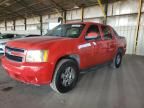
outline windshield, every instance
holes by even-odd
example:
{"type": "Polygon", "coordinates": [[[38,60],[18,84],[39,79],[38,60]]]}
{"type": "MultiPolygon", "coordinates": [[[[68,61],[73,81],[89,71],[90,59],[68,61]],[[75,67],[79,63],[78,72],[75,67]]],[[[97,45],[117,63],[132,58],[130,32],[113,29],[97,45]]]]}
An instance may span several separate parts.
{"type": "Polygon", "coordinates": [[[80,35],[85,25],[83,24],[62,24],[64,25],[60,25],[56,27],[47,33],[46,36],[56,36],[65,37],[74,38],[78,38],[80,35]]]}

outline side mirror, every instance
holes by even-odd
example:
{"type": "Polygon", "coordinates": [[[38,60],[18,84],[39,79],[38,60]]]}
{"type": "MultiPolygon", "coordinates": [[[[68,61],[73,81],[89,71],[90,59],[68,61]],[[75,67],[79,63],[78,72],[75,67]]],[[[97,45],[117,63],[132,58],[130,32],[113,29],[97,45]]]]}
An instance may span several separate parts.
{"type": "Polygon", "coordinates": [[[84,37],[86,38],[84,39],[89,40],[98,39],[96,38],[100,37],[98,33],[94,32],[91,32],[87,34],[88,35],[84,37]]]}

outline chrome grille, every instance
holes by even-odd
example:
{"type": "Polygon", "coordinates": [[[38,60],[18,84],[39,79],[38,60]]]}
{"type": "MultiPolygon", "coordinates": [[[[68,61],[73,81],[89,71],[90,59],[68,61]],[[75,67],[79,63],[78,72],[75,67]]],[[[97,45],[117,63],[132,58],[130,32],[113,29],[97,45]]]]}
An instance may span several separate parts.
{"type": "Polygon", "coordinates": [[[12,48],[7,46],[5,48],[5,55],[7,59],[18,62],[22,62],[23,60],[23,56],[21,55],[24,55],[24,51],[26,50],[16,48],[12,48]]]}
{"type": "Polygon", "coordinates": [[[23,49],[13,48],[6,46],[5,48],[11,51],[20,52],[24,53],[24,50],[23,49]]]}

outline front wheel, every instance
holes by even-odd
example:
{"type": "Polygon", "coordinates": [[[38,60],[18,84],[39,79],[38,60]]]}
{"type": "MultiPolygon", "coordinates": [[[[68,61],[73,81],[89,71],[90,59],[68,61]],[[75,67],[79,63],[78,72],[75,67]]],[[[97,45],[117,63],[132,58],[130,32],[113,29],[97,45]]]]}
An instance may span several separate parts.
{"type": "Polygon", "coordinates": [[[53,90],[59,93],[65,93],[73,89],[76,85],[78,78],[78,72],[79,74],[78,70],[78,67],[76,63],[75,62],[75,61],[68,59],[63,59],[65,60],[61,60],[58,64],[55,70],[55,73],[51,84],[50,85],[53,90]]]}
{"type": "Polygon", "coordinates": [[[121,66],[122,58],[122,54],[119,52],[118,52],[113,60],[112,64],[111,64],[113,68],[119,68],[121,66]]]}

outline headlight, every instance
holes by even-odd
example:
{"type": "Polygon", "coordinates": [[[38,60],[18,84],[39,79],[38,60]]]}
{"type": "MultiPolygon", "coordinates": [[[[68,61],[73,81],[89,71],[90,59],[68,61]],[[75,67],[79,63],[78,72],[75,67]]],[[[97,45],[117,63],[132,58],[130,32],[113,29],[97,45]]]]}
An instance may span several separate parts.
{"type": "Polygon", "coordinates": [[[48,60],[48,50],[31,50],[27,52],[26,58],[26,62],[47,62],[48,60]]]}

